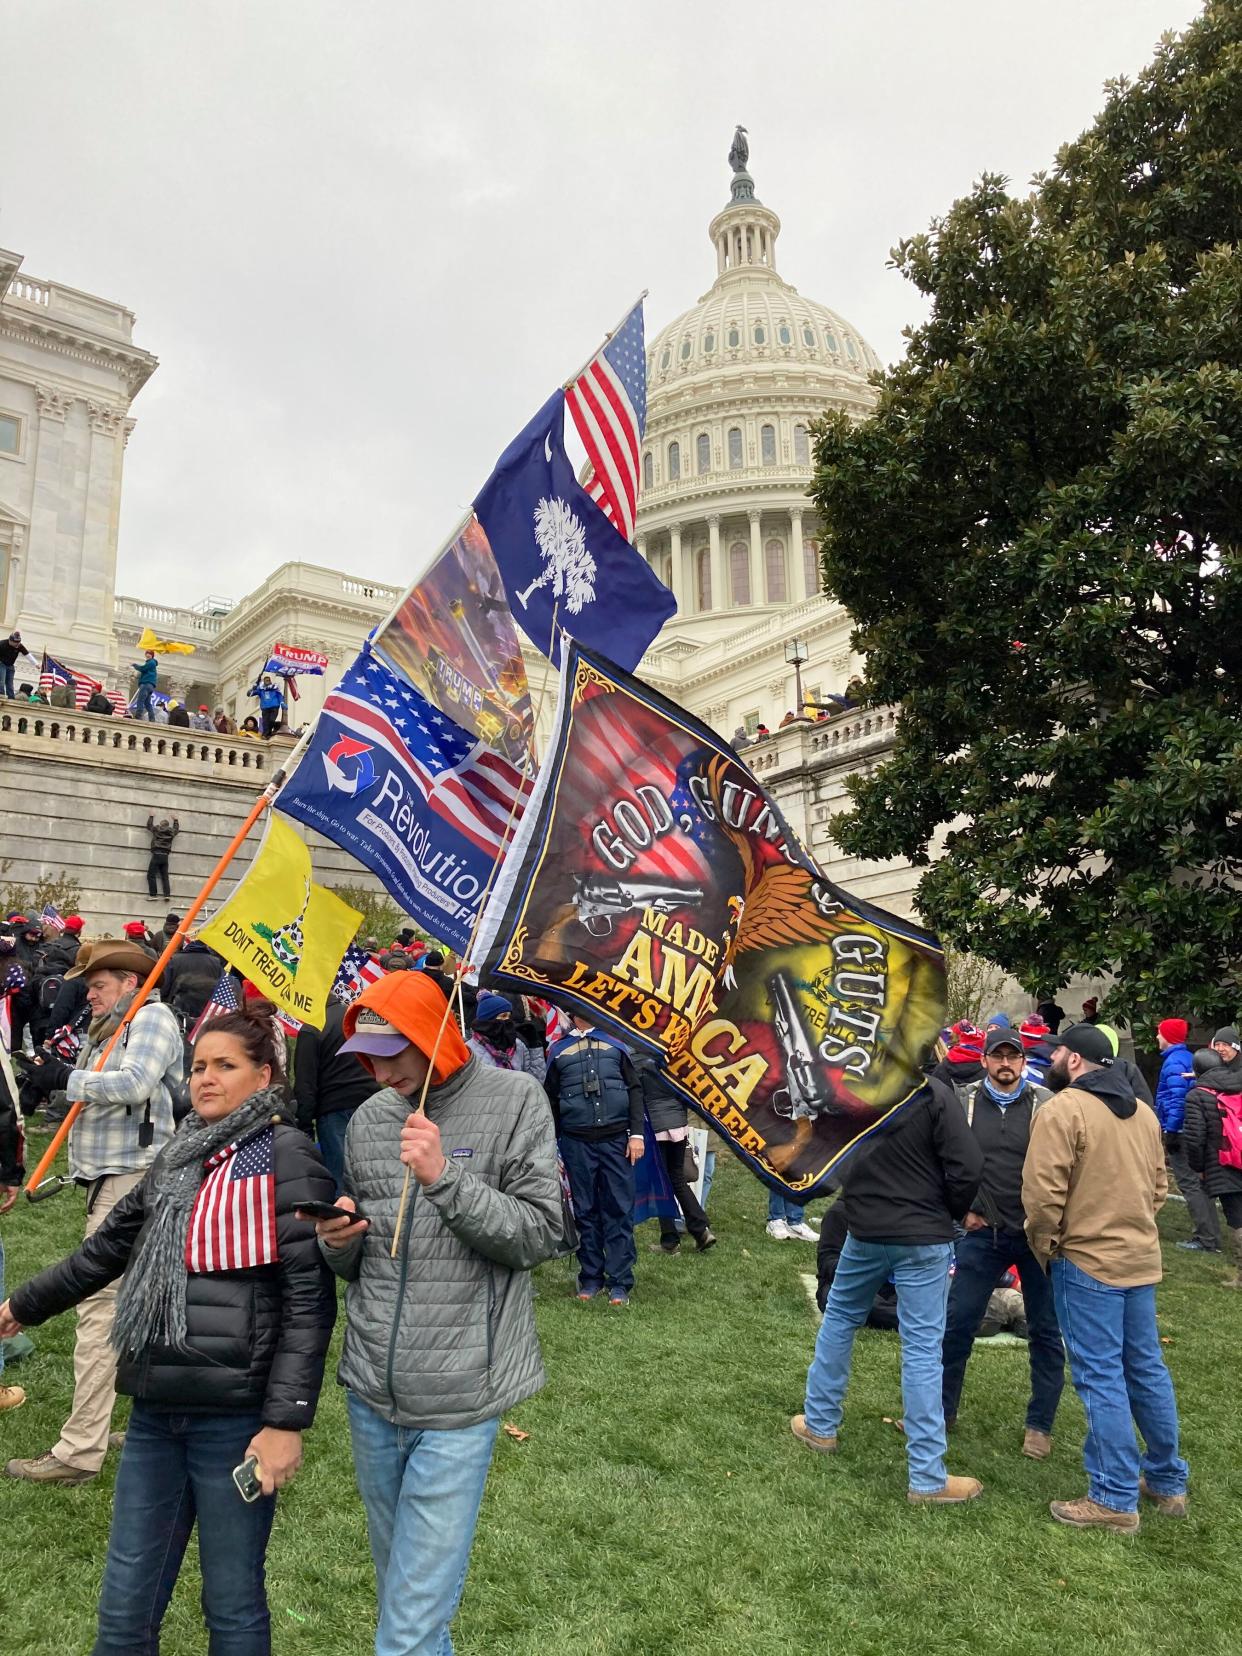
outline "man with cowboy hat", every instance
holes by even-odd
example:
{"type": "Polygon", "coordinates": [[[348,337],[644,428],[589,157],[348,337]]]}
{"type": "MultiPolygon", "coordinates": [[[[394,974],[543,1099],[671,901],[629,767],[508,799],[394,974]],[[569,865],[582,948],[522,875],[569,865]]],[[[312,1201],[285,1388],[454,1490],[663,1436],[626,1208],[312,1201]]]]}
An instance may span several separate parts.
{"type": "MultiPolygon", "coordinates": [[[[71,1176],[86,1189],[86,1237],[93,1235],[116,1204],[137,1185],[174,1130],[172,1089],[179,1089],[183,1078],[183,1041],[175,1014],[156,999],[142,1005],[98,1073],[93,1068],[153,965],[152,955],[127,939],[101,939],[83,946],[68,979],[83,979],[92,1016],[87,1044],[74,1066],[45,1051],[30,1058],[13,1054],[39,1092],[64,1091],[68,1100],[85,1104],[68,1137],[71,1176]]],[[[72,1410],[53,1449],[29,1459],[8,1461],[7,1475],[37,1483],[81,1484],[97,1475],[107,1454],[117,1360],[110,1339],[117,1288],[113,1284],[80,1304],[74,1358],[75,1386],[72,1410]]]]}
{"type": "Polygon", "coordinates": [[[428,973],[400,971],[370,985],[346,1011],[341,1056],[353,1053],[382,1089],[360,1104],[346,1129],[342,1207],[359,1207],[366,1219],[316,1222],[326,1262],[346,1283],[347,1328],[338,1377],[346,1389],[356,1476],[366,1512],[379,1596],[378,1651],[447,1651],[501,1415],[540,1389],[545,1379],[533,1315],[529,1271],[554,1253],[562,1237],[563,1219],[552,1118],[542,1089],[529,1074],[483,1066],[470,1052],[449,1013],[445,995],[428,973]],[[392,1258],[404,1182],[411,1181],[392,1258]],[[424,1110],[417,1108],[430,1070],[424,1110]]]}

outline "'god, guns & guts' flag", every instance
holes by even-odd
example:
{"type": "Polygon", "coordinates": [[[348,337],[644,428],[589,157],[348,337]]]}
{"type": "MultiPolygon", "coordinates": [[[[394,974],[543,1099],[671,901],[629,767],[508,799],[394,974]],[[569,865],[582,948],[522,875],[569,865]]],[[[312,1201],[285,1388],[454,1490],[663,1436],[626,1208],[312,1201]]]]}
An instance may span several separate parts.
{"type": "Polygon", "coordinates": [[[291,826],[272,814],[262,844],[247,874],[210,924],[200,930],[199,939],[231,963],[279,1009],[303,1023],[323,1027],[327,1000],[343,956],[363,917],[333,893],[313,882],[309,848],[291,826]]]}
{"type": "Polygon", "coordinates": [[[944,1010],[944,957],[935,939],[915,926],[854,899],[826,880],[793,835],[768,793],[728,745],[682,709],[579,645],[566,645],[554,741],[480,927],[480,957],[490,976],[528,994],[547,995],[663,1056],[668,1079],[769,1185],[804,1201],[823,1193],[848,1152],[922,1089],[922,1057],[941,1027],[944,1010]]]}

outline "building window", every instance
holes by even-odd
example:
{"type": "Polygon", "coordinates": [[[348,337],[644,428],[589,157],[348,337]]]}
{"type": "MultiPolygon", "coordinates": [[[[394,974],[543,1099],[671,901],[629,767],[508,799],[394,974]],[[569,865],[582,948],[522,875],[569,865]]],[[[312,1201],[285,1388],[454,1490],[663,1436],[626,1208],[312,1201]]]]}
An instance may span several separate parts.
{"type": "Polygon", "coordinates": [[[761,456],[762,464],[766,466],[775,465],[776,461],[776,437],[774,425],[764,424],[761,429],[761,456]]]}
{"type": "Polygon", "coordinates": [[[757,730],[760,719],[759,709],[755,709],[747,712],[741,716],[741,722],[748,736],[753,737],[757,730]]]}
{"type": "Polygon", "coordinates": [[[814,539],[805,539],[802,547],[803,575],[806,595],[811,596],[821,592],[821,573],[819,557],[819,546],[814,539]]]}
{"type": "Polygon", "coordinates": [[[728,431],[728,463],[730,469],[741,469],[743,464],[743,452],[742,433],[740,428],[734,427],[728,431]]]}
{"type": "Polygon", "coordinates": [[[751,601],[749,559],[749,546],[741,541],[731,544],[729,556],[731,602],[734,607],[749,605],[751,601]]]}
{"type": "Polygon", "coordinates": [[[809,465],[809,446],[807,428],[801,424],[796,424],[793,432],[795,464],[805,466],[809,465]]]}
{"type": "Polygon", "coordinates": [[[766,336],[765,329],[761,323],[756,323],[753,332],[753,338],[756,346],[761,346],[765,344],[766,336]]]}
{"type": "Polygon", "coordinates": [[[653,460],[651,452],[647,451],[643,456],[642,464],[643,488],[649,490],[653,485],[653,460]]]}
{"type": "Polygon", "coordinates": [[[698,613],[704,613],[710,611],[712,607],[710,552],[708,548],[701,548],[696,554],[696,598],[698,613]]]}
{"type": "Polygon", "coordinates": [[[680,480],[680,450],[678,442],[674,441],[669,444],[668,451],[668,477],[670,481],[680,480]]]}
{"type": "Polygon", "coordinates": [[[671,358],[671,353],[670,349],[666,347],[662,353],[660,361],[660,366],[662,371],[667,370],[670,364],[671,358]]]}
{"type": "Polygon", "coordinates": [[[20,453],[21,441],[21,421],[18,417],[7,414],[0,414],[0,453],[15,456],[20,453]]]}
{"type": "Polygon", "coordinates": [[[847,354],[851,360],[858,361],[858,355],[854,340],[851,336],[845,336],[845,345],[847,354]]]}
{"type": "Polygon", "coordinates": [[[803,338],[805,346],[810,349],[813,349],[815,345],[815,334],[810,324],[803,327],[803,338]]]}
{"type": "Polygon", "coordinates": [[[713,354],[715,342],[713,332],[708,332],[704,337],[703,349],[705,354],[713,354]]]}
{"type": "Polygon", "coordinates": [[[777,539],[770,539],[765,545],[765,575],[767,595],[767,602],[771,604],[787,602],[786,568],[783,543],[777,539]]]}
{"type": "Polygon", "coordinates": [[[683,340],[681,348],[681,360],[685,361],[688,360],[691,354],[691,342],[688,337],[683,340]]]}
{"type": "Polygon", "coordinates": [[[728,344],[730,349],[738,349],[740,346],[740,333],[739,328],[735,325],[731,325],[728,334],[728,344]]]}
{"type": "Polygon", "coordinates": [[[708,433],[700,433],[696,439],[697,471],[700,476],[709,473],[711,469],[711,441],[708,433]]]}
{"type": "Polygon", "coordinates": [[[784,346],[789,346],[792,342],[792,335],[791,330],[787,323],[781,323],[778,330],[778,335],[779,343],[784,346]]]}
{"type": "Polygon", "coordinates": [[[825,330],[825,341],[828,348],[832,353],[837,354],[839,349],[837,338],[834,332],[830,330],[825,330]]]}

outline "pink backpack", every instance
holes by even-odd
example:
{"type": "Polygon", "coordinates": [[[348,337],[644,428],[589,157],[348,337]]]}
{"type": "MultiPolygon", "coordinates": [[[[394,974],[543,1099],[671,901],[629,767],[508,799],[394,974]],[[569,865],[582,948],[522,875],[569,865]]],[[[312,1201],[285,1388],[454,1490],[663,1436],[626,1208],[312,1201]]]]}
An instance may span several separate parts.
{"type": "Polygon", "coordinates": [[[1242,1093],[1217,1093],[1222,1133],[1222,1146],[1218,1156],[1221,1165],[1242,1170],[1242,1093]]]}

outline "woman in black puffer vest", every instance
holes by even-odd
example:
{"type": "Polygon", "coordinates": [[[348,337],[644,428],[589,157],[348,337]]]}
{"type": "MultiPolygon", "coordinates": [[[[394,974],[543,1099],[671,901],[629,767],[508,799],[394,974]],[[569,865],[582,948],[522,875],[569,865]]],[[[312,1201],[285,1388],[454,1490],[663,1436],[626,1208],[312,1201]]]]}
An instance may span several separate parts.
{"type": "Polygon", "coordinates": [[[270,1652],[270,1622],[264,1586],[264,1560],[278,1488],[290,1480],[301,1463],[301,1433],[313,1420],[335,1313],[335,1292],[310,1224],[297,1217],[299,1203],[334,1199],[334,1184],[312,1143],[288,1121],[282,1090],[271,1085],[278,1055],[270,1005],[213,1020],[196,1043],[190,1086],[193,1110],[141,1182],[76,1253],[32,1279],[0,1309],[0,1337],[73,1307],[123,1273],[112,1339],[118,1353],[117,1388],[135,1399],[118,1475],[94,1656],[134,1656],[158,1650],[159,1630],[191,1531],[198,1521],[204,1611],[212,1646],[245,1656],[270,1652]],[[232,1472],[253,1457],[262,1494],[245,1501],[232,1472]]]}

